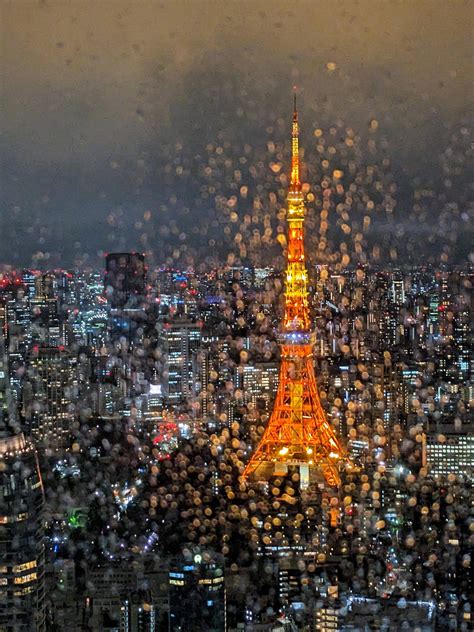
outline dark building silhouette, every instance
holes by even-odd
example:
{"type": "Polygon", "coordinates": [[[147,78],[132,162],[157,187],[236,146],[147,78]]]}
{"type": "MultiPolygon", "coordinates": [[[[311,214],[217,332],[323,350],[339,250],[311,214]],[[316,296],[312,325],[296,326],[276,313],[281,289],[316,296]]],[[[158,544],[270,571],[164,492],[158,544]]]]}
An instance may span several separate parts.
{"type": "Polygon", "coordinates": [[[107,255],[106,260],[105,290],[108,301],[112,309],[132,309],[138,307],[145,294],[145,288],[146,272],[144,255],[139,253],[112,253],[107,255]]]}

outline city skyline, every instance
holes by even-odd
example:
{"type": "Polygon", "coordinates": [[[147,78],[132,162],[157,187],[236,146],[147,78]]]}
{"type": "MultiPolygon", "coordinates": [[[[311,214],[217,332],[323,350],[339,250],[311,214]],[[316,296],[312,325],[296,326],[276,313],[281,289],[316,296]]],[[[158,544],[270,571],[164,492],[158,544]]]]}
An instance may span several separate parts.
{"type": "Polygon", "coordinates": [[[473,59],[469,31],[474,14],[466,2],[295,2],[137,1],[5,1],[0,8],[7,27],[3,45],[5,125],[0,204],[0,632],[446,632],[468,632],[473,627],[472,587],[474,423],[473,303],[471,82],[473,59]]]}
{"type": "Polygon", "coordinates": [[[313,483],[281,469],[267,482],[244,480],[244,468],[260,440],[279,389],[278,272],[269,268],[227,268],[205,273],[150,268],[130,252],[110,256],[107,276],[100,270],[43,273],[25,270],[0,287],[0,330],[8,351],[0,354],[1,490],[8,502],[0,520],[7,565],[0,566],[0,617],[18,616],[29,632],[36,613],[39,631],[54,624],[58,630],[148,632],[203,629],[252,631],[282,622],[298,630],[309,624],[325,632],[387,619],[395,626],[415,621],[431,632],[469,623],[469,504],[472,487],[472,371],[468,296],[473,271],[338,270],[321,267],[309,298],[311,327],[316,337],[313,360],[323,409],[332,430],[341,438],[357,468],[340,472],[340,486],[313,483]],[[24,500],[37,508],[26,514],[12,500],[9,471],[32,472],[22,464],[34,453],[21,434],[34,439],[44,487],[44,506],[32,492],[24,500]],[[26,557],[20,558],[16,544],[21,524],[36,536],[26,557]],[[426,570],[420,575],[418,559],[427,560],[426,570]]]}

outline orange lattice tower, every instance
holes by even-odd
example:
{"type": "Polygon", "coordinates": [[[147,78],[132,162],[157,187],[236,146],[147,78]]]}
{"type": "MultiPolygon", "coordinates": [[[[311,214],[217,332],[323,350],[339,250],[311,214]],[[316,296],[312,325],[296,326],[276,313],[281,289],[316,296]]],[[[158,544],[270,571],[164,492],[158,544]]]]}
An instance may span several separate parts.
{"type": "Polygon", "coordinates": [[[304,241],[304,220],[306,211],[299,173],[299,130],[295,96],[292,133],[292,148],[291,181],[287,201],[288,238],[284,318],[280,335],[281,359],[279,386],[270,420],[261,440],[244,471],[244,478],[250,477],[260,480],[287,473],[289,468],[298,467],[301,487],[309,486],[310,470],[317,469],[323,474],[327,484],[334,487],[340,484],[339,468],[342,462],[348,462],[348,456],[327,420],[320,402],[313,363],[313,351],[314,341],[309,313],[308,292],[308,276],[305,264],[304,241]]]}

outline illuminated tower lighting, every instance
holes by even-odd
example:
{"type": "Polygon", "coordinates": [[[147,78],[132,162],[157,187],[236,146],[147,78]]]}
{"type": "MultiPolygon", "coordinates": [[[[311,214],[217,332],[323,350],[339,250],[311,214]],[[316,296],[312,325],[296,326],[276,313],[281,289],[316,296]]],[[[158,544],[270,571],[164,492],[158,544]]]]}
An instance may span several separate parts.
{"type": "Polygon", "coordinates": [[[310,470],[319,470],[323,475],[327,484],[331,486],[338,486],[341,482],[339,471],[341,464],[348,461],[348,456],[327,420],[320,401],[313,363],[314,336],[311,330],[308,295],[308,276],[305,264],[304,239],[304,220],[306,211],[299,172],[299,128],[295,94],[292,133],[291,182],[287,199],[288,207],[287,213],[288,235],[284,318],[279,338],[281,350],[281,360],[279,385],[272,414],[261,440],[244,471],[244,478],[250,477],[256,480],[267,480],[271,477],[285,475],[290,467],[299,469],[301,488],[308,487],[310,470]]]}

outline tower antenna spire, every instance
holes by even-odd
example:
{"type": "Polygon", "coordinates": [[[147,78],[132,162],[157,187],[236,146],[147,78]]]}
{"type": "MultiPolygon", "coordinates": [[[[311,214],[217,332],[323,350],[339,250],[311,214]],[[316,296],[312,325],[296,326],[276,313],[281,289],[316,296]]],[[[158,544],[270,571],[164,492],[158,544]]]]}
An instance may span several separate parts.
{"type": "Polygon", "coordinates": [[[293,90],[294,102],[292,132],[292,154],[291,169],[290,192],[297,192],[301,189],[301,185],[299,175],[299,129],[298,118],[297,101],[296,86],[294,86],[293,90]]]}

